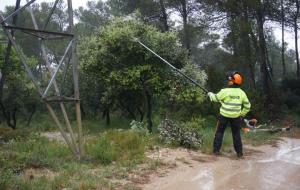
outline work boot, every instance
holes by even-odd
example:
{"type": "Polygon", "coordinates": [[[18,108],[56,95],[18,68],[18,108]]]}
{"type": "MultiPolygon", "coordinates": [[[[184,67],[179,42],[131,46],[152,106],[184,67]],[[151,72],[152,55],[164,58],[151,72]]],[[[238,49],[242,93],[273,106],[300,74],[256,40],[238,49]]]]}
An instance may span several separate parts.
{"type": "Polygon", "coordinates": [[[237,157],[239,158],[243,158],[243,153],[237,153],[237,157]]]}
{"type": "Polygon", "coordinates": [[[216,156],[220,156],[222,154],[218,151],[213,151],[213,154],[216,156]]]}

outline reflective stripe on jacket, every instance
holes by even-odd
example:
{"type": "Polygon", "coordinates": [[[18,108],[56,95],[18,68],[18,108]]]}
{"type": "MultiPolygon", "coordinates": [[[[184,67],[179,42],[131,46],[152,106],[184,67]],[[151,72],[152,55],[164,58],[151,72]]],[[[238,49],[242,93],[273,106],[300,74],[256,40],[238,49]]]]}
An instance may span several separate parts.
{"type": "Polygon", "coordinates": [[[224,116],[225,117],[232,118],[236,118],[241,116],[245,116],[250,110],[251,105],[247,97],[247,96],[243,90],[239,88],[223,88],[219,93],[211,95],[210,97],[211,101],[217,102],[221,102],[220,114],[224,116]]]}

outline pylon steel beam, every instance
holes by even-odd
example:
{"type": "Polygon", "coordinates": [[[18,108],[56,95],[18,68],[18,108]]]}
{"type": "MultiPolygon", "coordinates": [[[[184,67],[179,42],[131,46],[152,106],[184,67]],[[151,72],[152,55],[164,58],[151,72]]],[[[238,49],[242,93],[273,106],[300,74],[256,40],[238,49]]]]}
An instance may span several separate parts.
{"type": "MultiPolygon", "coordinates": [[[[55,0],[53,5],[41,30],[39,29],[33,12],[30,5],[37,0],[27,0],[27,3],[22,7],[16,7],[14,12],[5,17],[0,13],[0,24],[9,42],[16,51],[17,54],[29,77],[37,89],[39,95],[44,102],[50,114],[54,120],[71,151],[75,155],[77,159],[81,159],[84,154],[83,137],[82,130],[80,106],[78,70],[76,52],[76,40],[73,31],[74,26],[73,19],[73,15],[72,0],[66,0],[68,5],[69,25],[68,32],[56,31],[51,31],[46,29],[57,6],[60,0],[55,0]],[[20,31],[26,34],[28,34],[34,37],[40,42],[39,46],[44,63],[40,63],[48,69],[49,82],[45,90],[41,86],[41,81],[38,81],[28,65],[26,56],[18,45],[13,34],[14,31],[20,31]],[[46,40],[51,40],[60,39],[62,38],[70,40],[62,56],[55,69],[53,69],[54,63],[50,59],[51,53],[47,51],[47,48],[44,42],[46,40]],[[12,16],[14,18],[21,12],[26,10],[30,13],[34,28],[28,27],[22,27],[15,25],[16,22],[10,23],[8,22],[12,16]],[[68,70],[69,64],[73,66],[73,71],[74,97],[67,97],[62,94],[63,86],[68,70]],[[76,140],[69,119],[67,112],[64,105],[65,102],[70,102],[75,104],[78,140],[76,140]],[[59,103],[65,122],[65,128],[63,126],[52,107],[49,103],[59,103]],[[61,72],[59,72],[63,67],[63,78],[59,89],[59,83],[56,82],[57,75],[61,72]],[[51,90],[53,84],[55,96],[47,97],[47,93],[51,90]]],[[[18,2],[21,0],[15,0],[18,2]]]]}
{"type": "Polygon", "coordinates": [[[62,37],[74,37],[74,35],[72,34],[59,32],[55,32],[44,30],[31,29],[31,28],[20,27],[9,25],[5,25],[2,27],[5,27],[7,29],[22,30],[21,31],[33,33],[42,34],[51,36],[62,37]]]}
{"type": "Polygon", "coordinates": [[[5,22],[10,18],[16,16],[16,15],[27,7],[29,6],[37,0],[32,0],[30,1],[22,7],[19,8],[12,13],[1,21],[0,22],[0,23],[5,22]]]}

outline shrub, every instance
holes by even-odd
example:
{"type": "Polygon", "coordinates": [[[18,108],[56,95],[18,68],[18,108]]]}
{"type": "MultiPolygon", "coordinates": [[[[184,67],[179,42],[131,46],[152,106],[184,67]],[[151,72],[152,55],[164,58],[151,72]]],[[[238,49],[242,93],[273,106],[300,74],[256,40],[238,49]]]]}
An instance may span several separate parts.
{"type": "Polygon", "coordinates": [[[116,151],[113,146],[113,144],[109,142],[109,140],[105,137],[101,137],[98,142],[91,148],[90,152],[100,163],[105,164],[103,165],[109,164],[117,159],[117,155],[116,151]]]}
{"type": "Polygon", "coordinates": [[[296,110],[298,109],[296,108],[300,106],[300,96],[297,95],[291,91],[286,91],[285,96],[285,103],[288,107],[288,108],[296,110]]]}
{"type": "Polygon", "coordinates": [[[282,110],[284,110],[284,97],[282,93],[277,89],[273,88],[275,89],[272,89],[272,97],[268,98],[267,96],[262,94],[262,93],[252,90],[247,91],[247,95],[249,100],[251,104],[251,110],[248,116],[257,118],[259,120],[264,121],[276,119],[282,116],[282,110]]]}
{"type": "Polygon", "coordinates": [[[132,131],[143,134],[147,135],[149,134],[149,130],[147,128],[146,124],[144,122],[140,122],[138,121],[132,120],[130,124],[130,127],[132,131]]]}
{"type": "Polygon", "coordinates": [[[292,91],[295,95],[300,96],[300,79],[284,79],[281,85],[282,90],[286,91],[284,92],[288,91],[292,91]]]}
{"type": "MultiPolygon", "coordinates": [[[[185,126],[184,123],[180,123],[172,121],[168,119],[166,119],[159,125],[158,130],[159,128],[160,137],[164,142],[169,143],[177,143],[181,146],[188,148],[199,148],[202,143],[202,136],[199,131],[201,124],[196,122],[197,120],[187,122],[185,126]]],[[[198,120],[198,122],[202,121],[198,120]]]]}

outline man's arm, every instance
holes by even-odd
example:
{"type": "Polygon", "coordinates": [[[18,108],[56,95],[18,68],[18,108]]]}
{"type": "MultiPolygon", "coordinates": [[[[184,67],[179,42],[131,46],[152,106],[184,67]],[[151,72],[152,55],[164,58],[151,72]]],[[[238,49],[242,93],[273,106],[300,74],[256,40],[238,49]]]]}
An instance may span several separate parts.
{"type": "Polygon", "coordinates": [[[223,100],[225,96],[225,93],[222,89],[221,91],[216,94],[215,94],[211,92],[208,93],[208,95],[211,101],[214,102],[219,102],[223,100]]]}

